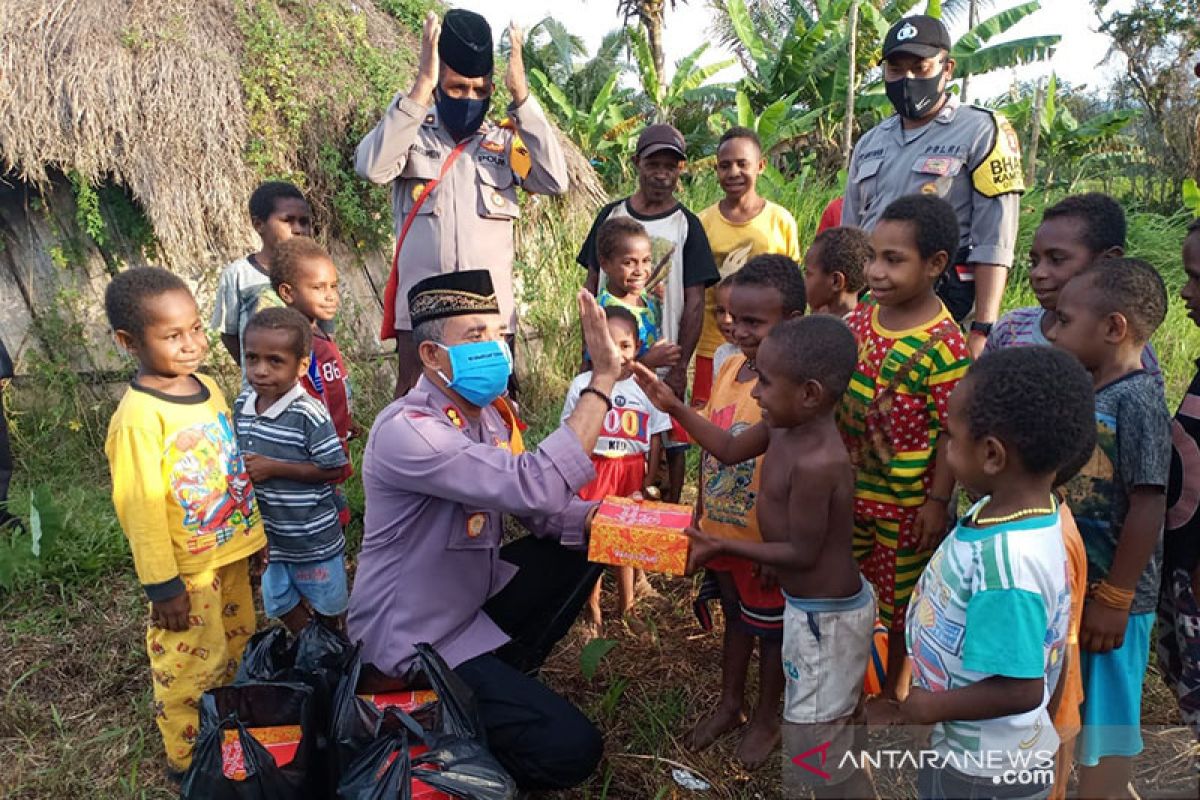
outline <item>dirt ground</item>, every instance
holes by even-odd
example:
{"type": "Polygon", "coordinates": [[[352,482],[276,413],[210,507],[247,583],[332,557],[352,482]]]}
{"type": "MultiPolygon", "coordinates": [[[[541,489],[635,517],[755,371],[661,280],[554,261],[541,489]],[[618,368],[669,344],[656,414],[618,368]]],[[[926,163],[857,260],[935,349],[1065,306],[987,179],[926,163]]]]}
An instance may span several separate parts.
{"type": "MultiPolygon", "coordinates": [[[[4,655],[0,664],[0,798],[164,798],[173,796],[163,778],[161,745],[149,711],[149,679],[143,647],[143,609],[132,577],[119,573],[92,587],[45,589],[39,593],[7,598],[0,606],[0,638],[4,655]]],[[[661,597],[645,603],[642,612],[648,628],[638,636],[618,622],[609,622],[603,635],[617,642],[589,682],[580,673],[581,634],[578,627],[560,646],[544,669],[543,680],[578,703],[605,731],[607,758],[587,786],[546,797],[561,798],[768,800],[783,797],[780,760],[751,773],[737,766],[733,757],[738,734],[730,734],[704,753],[690,753],[680,744],[687,727],[716,701],[719,685],[720,634],[701,632],[691,611],[691,580],[653,577],[661,597]],[[685,789],[671,777],[673,769],[682,769],[711,786],[705,792],[685,789]]],[[[1152,669],[1145,690],[1145,722],[1158,727],[1147,735],[1147,750],[1137,759],[1135,785],[1141,797],[1197,797],[1190,733],[1179,724],[1171,696],[1152,669]]],[[[914,797],[912,776],[883,773],[876,776],[882,797],[914,797]]],[[[894,731],[871,736],[871,746],[889,746],[897,741],[894,731]]]]}

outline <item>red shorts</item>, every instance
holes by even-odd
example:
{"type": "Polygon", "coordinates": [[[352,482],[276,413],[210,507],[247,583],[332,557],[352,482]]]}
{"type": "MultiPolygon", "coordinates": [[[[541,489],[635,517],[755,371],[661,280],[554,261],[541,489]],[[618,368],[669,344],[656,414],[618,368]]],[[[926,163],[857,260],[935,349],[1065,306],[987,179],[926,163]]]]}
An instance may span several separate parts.
{"type": "Polygon", "coordinates": [[[700,407],[706,404],[710,398],[714,377],[713,364],[713,358],[697,355],[695,359],[695,368],[691,398],[691,406],[700,407]]]}
{"type": "Polygon", "coordinates": [[[751,635],[773,639],[782,639],[785,601],[780,587],[764,588],[755,563],[746,559],[730,556],[721,556],[708,562],[704,567],[715,572],[722,572],[730,574],[736,588],[738,607],[738,622],[751,635]]]}
{"type": "Polygon", "coordinates": [[[628,497],[642,490],[646,474],[646,459],[644,454],[637,453],[614,458],[592,454],[591,459],[596,472],[595,478],[578,492],[583,500],[600,500],[609,496],[628,497]]]}

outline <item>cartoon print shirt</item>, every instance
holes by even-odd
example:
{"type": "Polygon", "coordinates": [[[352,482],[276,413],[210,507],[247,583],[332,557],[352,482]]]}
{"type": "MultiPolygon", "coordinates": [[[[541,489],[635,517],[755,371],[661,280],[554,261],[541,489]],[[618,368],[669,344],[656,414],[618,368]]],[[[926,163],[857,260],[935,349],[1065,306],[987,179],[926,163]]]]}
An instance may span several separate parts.
{"type": "MultiPolygon", "coordinates": [[[[724,465],[709,453],[703,452],[701,464],[702,474],[703,512],[699,527],[707,533],[736,540],[762,541],[755,506],[759,490],[762,457],[732,465],[724,465]]],[[[747,359],[743,354],[728,358],[715,379],[709,402],[703,412],[711,422],[736,435],[762,421],[761,409],[751,395],[756,380],[741,383],[737,382],[737,374],[747,359]]]]}
{"type": "Polygon", "coordinates": [[[1043,680],[1041,704],[1027,712],[986,720],[942,722],[934,727],[930,746],[946,757],[946,763],[971,776],[992,777],[1010,769],[1033,769],[1056,752],[1060,741],[1047,711],[1047,704],[1061,671],[1068,638],[1070,607],[1069,576],[1059,512],[981,528],[966,525],[969,513],[940,545],[919,580],[910,603],[906,628],[906,646],[912,660],[914,685],[935,693],[966,687],[992,676],[1043,680]]]}
{"type": "Polygon", "coordinates": [[[645,355],[652,346],[662,338],[661,322],[662,316],[662,305],[658,298],[649,293],[642,293],[641,298],[643,305],[636,306],[615,297],[606,289],[601,289],[597,297],[598,304],[603,308],[618,306],[631,312],[638,324],[638,336],[639,342],[638,357],[645,355]]]}
{"type": "MultiPolygon", "coordinates": [[[[613,458],[634,454],[649,452],[652,437],[671,428],[671,418],[653,405],[633,378],[615,382],[610,396],[614,407],[606,414],[601,432],[593,451],[595,455],[613,458]]],[[[590,382],[592,375],[590,371],[577,375],[570,385],[560,420],[565,421],[575,408],[582,391],[590,382]]]]}
{"type": "MultiPolygon", "coordinates": [[[[1064,487],[1066,500],[1074,513],[1087,553],[1089,584],[1108,576],[1129,507],[1129,495],[1138,486],[1166,489],[1171,460],[1171,422],[1162,390],[1152,376],[1139,369],[1098,389],[1095,398],[1098,441],[1091,459],[1064,487]]],[[[1162,557],[1161,527],[1160,538],[1154,553],[1137,582],[1131,614],[1148,613],[1156,608],[1162,557]]]]}
{"type": "Polygon", "coordinates": [[[179,398],[131,383],[110,422],[105,447],[112,475],[114,507],[123,530],[130,543],[137,574],[150,600],[165,600],[183,591],[182,576],[230,564],[263,548],[267,544],[253,489],[238,447],[228,408],[218,386],[208,377],[196,374],[201,389],[194,395],[179,398]]]}

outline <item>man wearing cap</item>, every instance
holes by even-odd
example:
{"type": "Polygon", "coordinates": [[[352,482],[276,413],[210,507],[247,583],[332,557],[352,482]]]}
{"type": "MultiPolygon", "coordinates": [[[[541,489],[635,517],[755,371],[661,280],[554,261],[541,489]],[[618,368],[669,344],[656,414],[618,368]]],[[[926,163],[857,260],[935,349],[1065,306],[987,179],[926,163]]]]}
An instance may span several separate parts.
{"type": "Polygon", "coordinates": [[[513,224],[520,215],[517,186],[534,193],[563,194],[569,185],[566,162],[555,133],[538,103],[529,93],[522,58],[522,33],[514,26],[509,28],[511,52],[505,80],[513,101],[507,110],[510,121],[498,126],[486,120],[493,90],[493,43],[487,20],[475,13],[454,8],[440,22],[433,11],[426,16],[418,74],[411,91],[397,95],[376,127],[361,140],[356,152],[356,172],[376,184],[392,183],[392,204],[397,243],[384,300],[381,339],[396,338],[399,361],[396,397],[408,392],[421,373],[406,299],[409,289],[425,276],[468,269],[489,269],[495,284],[504,326],[511,340],[516,328],[513,282],[513,224]]]}
{"type": "MultiPolygon", "coordinates": [[[[686,162],[684,136],[670,124],[655,124],[644,129],[638,139],[633,160],[638,175],[638,189],[631,196],[609,203],[600,210],[577,257],[577,262],[588,271],[586,286],[593,294],[599,291],[601,274],[596,238],[598,227],[611,216],[628,216],[642,224],[651,238],[654,267],[665,264],[666,274],[661,325],[664,340],[677,343],[681,349],[681,359],[663,376],[666,382],[682,400],[687,389],[687,370],[703,328],[705,289],[720,278],[703,226],[698,217],[675,198],[679,180],[686,162]]],[[[686,439],[681,440],[677,432],[670,432],[666,450],[671,483],[663,499],[677,503],[682,485],[686,439]]]]}
{"type": "Polygon", "coordinates": [[[526,451],[512,413],[502,397],[511,368],[511,355],[502,334],[503,318],[488,270],[441,274],[418,281],[407,297],[422,374],[411,391],[379,412],[361,460],[366,503],[363,540],[346,623],[352,640],[361,640],[367,668],[362,691],[401,689],[414,662],[414,644],[428,641],[475,693],[490,749],[524,790],[552,790],[578,785],[592,773],[602,754],[601,735],[578,709],[530,676],[573,623],[601,572],[584,553],[594,504],[579,499],[576,493],[594,477],[590,455],[612,403],[609,397],[620,370],[620,358],[595,299],[584,291],[579,296],[580,317],[593,366],[592,378],[571,415],[533,451],[526,451]],[[533,533],[501,547],[505,514],[515,518],[533,533]]]}
{"type": "Polygon", "coordinates": [[[897,113],[866,133],[854,147],[842,214],[842,224],[872,230],[889,203],[907,194],[936,194],[954,206],[960,225],[959,251],[939,282],[937,291],[956,320],[962,321],[974,309],[974,319],[969,326],[968,343],[973,356],[979,356],[998,313],[1017,237],[1020,194],[1024,188],[1018,138],[1006,118],[990,110],[962,103],[947,91],[956,62],[949,57],[950,35],[940,20],[923,14],[900,19],[887,33],[883,47],[883,73],[887,96],[897,113]]]}

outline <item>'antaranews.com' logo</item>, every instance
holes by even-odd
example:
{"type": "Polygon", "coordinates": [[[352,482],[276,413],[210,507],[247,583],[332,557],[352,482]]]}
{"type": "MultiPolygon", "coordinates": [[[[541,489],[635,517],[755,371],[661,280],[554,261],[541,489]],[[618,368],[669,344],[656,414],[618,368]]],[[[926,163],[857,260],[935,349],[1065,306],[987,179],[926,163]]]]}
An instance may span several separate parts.
{"type": "MultiPolygon", "coordinates": [[[[925,768],[939,769],[949,767],[966,774],[991,774],[993,783],[999,785],[1048,785],[1054,781],[1054,751],[1036,750],[1013,753],[1003,750],[963,754],[931,750],[879,749],[875,750],[848,750],[842,753],[838,763],[830,767],[840,772],[847,769],[860,770],[869,767],[873,769],[906,769],[919,770],[925,768]]],[[[827,741],[791,758],[793,764],[824,780],[829,780],[832,774],[825,770],[832,742],[827,741]]]]}

